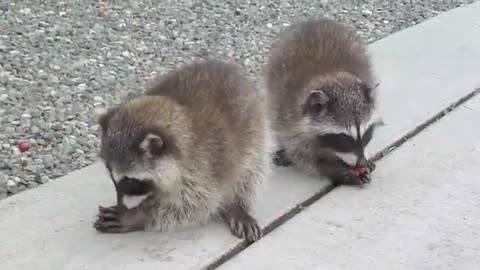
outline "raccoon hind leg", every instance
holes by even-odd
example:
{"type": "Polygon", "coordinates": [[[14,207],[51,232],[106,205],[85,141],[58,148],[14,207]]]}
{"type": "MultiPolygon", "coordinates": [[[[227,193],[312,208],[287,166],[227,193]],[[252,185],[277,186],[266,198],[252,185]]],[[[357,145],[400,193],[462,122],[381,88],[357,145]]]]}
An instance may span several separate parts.
{"type": "MultiPolygon", "coordinates": [[[[234,197],[224,208],[221,215],[233,234],[240,238],[245,238],[248,242],[252,242],[256,241],[262,237],[262,231],[257,221],[250,213],[251,205],[256,195],[256,189],[265,176],[254,171],[250,170],[244,178],[245,180],[239,183],[235,190],[235,194],[234,197]]],[[[258,165],[255,167],[259,168],[258,165]]]]}

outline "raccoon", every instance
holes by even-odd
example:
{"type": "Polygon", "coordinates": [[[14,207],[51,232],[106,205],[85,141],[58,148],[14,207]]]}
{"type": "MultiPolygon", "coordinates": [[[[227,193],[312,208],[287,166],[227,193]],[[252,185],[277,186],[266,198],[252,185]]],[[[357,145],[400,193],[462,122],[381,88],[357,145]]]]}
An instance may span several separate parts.
{"type": "Polygon", "coordinates": [[[168,231],[194,224],[204,223],[214,217],[220,217],[227,223],[233,234],[248,241],[257,241],[261,236],[261,230],[255,218],[250,215],[250,208],[255,199],[257,190],[271,172],[273,144],[265,102],[265,98],[249,80],[243,76],[238,66],[232,63],[210,58],[186,64],[160,77],[142,94],[121,105],[110,109],[98,118],[102,131],[100,156],[109,171],[117,192],[117,206],[99,208],[99,218],[93,226],[102,232],[119,233],[141,230],[168,231]]]}
{"type": "Polygon", "coordinates": [[[371,63],[365,47],[360,38],[354,31],[335,21],[327,18],[310,18],[293,24],[281,33],[278,40],[272,46],[266,66],[266,82],[270,104],[272,124],[279,147],[273,162],[278,166],[286,166],[295,165],[314,175],[323,175],[337,184],[359,185],[370,182],[370,174],[375,168],[375,164],[367,159],[365,148],[372,138],[376,127],[383,123],[380,118],[375,118],[376,99],[375,90],[379,84],[375,80],[371,63]]]}

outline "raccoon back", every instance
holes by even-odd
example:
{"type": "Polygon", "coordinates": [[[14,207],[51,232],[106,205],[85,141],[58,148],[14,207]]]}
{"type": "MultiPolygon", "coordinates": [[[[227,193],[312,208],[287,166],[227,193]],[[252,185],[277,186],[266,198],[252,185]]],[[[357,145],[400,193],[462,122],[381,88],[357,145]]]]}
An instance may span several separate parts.
{"type": "Polygon", "coordinates": [[[249,163],[250,153],[255,152],[262,153],[267,143],[265,134],[267,126],[266,111],[263,97],[253,84],[244,76],[236,65],[213,59],[202,60],[184,66],[161,77],[146,91],[145,95],[159,95],[171,98],[184,108],[192,122],[191,125],[194,138],[190,155],[193,161],[209,168],[203,168],[211,172],[212,178],[218,180],[231,178],[242,173],[244,165],[249,163]]]}

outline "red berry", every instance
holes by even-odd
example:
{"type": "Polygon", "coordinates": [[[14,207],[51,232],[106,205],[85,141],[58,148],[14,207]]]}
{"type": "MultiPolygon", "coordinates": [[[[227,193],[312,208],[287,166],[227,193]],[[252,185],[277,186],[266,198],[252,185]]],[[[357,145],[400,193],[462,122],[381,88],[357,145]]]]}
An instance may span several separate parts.
{"type": "Polygon", "coordinates": [[[367,174],[367,167],[356,167],[355,170],[358,175],[363,175],[367,174]]]}
{"type": "Polygon", "coordinates": [[[18,148],[21,153],[22,151],[22,153],[30,150],[30,145],[28,141],[21,141],[20,143],[19,141],[18,148]]]}

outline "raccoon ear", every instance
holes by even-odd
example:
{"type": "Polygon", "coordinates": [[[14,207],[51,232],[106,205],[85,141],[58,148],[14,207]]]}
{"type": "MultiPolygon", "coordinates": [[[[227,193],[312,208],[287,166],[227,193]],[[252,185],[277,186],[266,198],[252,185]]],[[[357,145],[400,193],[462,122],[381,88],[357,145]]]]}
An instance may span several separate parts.
{"type": "Polygon", "coordinates": [[[107,131],[108,123],[112,117],[115,113],[116,112],[116,108],[107,109],[103,108],[100,108],[95,110],[96,120],[99,124],[103,132],[107,131]]]}
{"type": "Polygon", "coordinates": [[[314,90],[316,91],[312,91],[307,99],[304,110],[304,112],[310,111],[319,112],[323,110],[325,106],[330,100],[329,98],[323,91],[319,90],[314,90]]]}
{"type": "Polygon", "coordinates": [[[164,142],[160,136],[156,134],[152,133],[147,133],[149,134],[146,134],[142,142],[140,143],[139,148],[143,150],[145,154],[151,157],[158,156],[162,154],[164,147],[164,142]]]}

